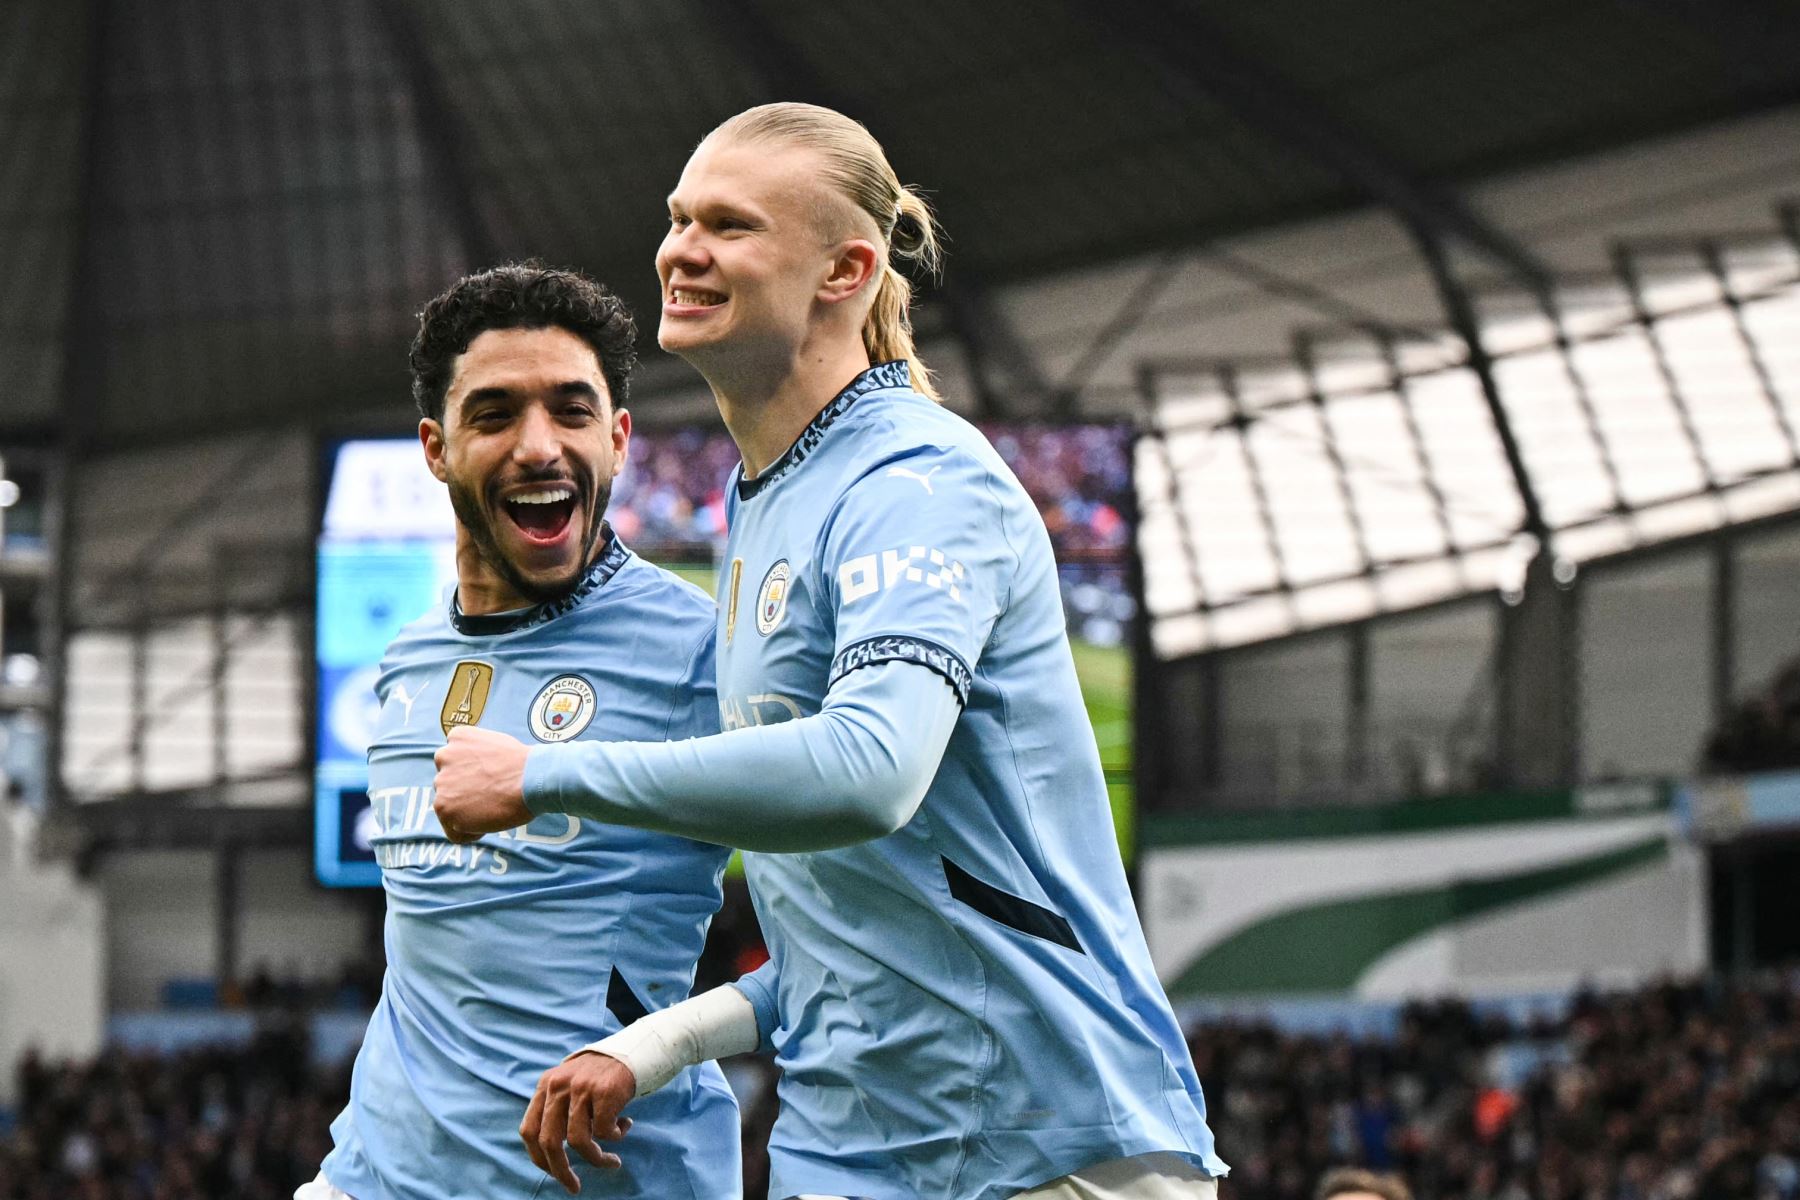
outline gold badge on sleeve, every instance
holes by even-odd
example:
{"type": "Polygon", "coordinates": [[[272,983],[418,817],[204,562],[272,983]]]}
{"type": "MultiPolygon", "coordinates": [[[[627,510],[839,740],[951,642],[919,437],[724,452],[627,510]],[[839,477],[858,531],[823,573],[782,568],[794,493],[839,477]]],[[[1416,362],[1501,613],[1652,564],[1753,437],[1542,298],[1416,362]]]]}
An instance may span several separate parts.
{"type": "Polygon", "coordinates": [[[478,723],[485,708],[493,680],[494,668],[485,662],[464,660],[456,664],[440,715],[440,722],[446,736],[456,726],[472,726],[478,723]]]}
{"type": "Polygon", "coordinates": [[[726,615],[726,641],[729,645],[734,638],[736,625],[739,594],[743,565],[743,558],[733,558],[730,569],[726,615]]]}

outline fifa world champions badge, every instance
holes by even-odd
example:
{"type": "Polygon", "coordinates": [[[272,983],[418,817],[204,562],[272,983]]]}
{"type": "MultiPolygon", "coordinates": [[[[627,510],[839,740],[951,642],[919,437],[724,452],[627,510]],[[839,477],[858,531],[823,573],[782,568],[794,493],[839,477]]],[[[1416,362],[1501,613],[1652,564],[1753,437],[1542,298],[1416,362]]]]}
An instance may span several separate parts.
{"type": "Polygon", "coordinates": [[[773,565],[765,577],[758,591],[756,614],[757,627],[760,634],[766,637],[779,625],[785,614],[790,586],[791,569],[787,559],[781,559],[773,565]]]}
{"type": "Polygon", "coordinates": [[[529,713],[529,724],[532,734],[540,741],[548,743],[564,742],[578,736],[589,724],[596,712],[596,696],[593,688],[585,679],[575,675],[565,675],[552,680],[539,691],[533,701],[529,713]]]}
{"type": "Polygon", "coordinates": [[[473,726],[479,722],[485,707],[494,676],[494,668],[489,663],[465,660],[457,663],[440,714],[440,725],[446,735],[456,726],[473,726]]]}

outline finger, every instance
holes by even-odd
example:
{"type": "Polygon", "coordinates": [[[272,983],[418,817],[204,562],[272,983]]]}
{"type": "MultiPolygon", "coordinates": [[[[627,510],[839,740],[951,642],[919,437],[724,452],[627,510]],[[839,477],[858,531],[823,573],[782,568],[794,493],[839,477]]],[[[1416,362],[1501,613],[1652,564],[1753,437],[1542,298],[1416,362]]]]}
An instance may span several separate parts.
{"type": "Polygon", "coordinates": [[[616,1141],[622,1139],[628,1132],[632,1125],[631,1118],[620,1115],[616,1117],[610,1128],[600,1128],[595,1131],[598,1138],[605,1141],[616,1141]]]}
{"type": "Polygon", "coordinates": [[[580,1183],[569,1164],[565,1147],[569,1099],[568,1092],[562,1088],[553,1088],[545,1106],[544,1117],[537,1141],[538,1147],[544,1156],[543,1168],[571,1194],[580,1193],[580,1183]]]}
{"type": "MultiPolygon", "coordinates": [[[[617,1154],[602,1147],[596,1142],[592,1142],[593,1154],[582,1151],[591,1163],[605,1169],[618,1169],[622,1167],[622,1158],[617,1154]]],[[[617,1140],[631,1124],[629,1119],[619,1118],[614,1123],[610,1132],[596,1131],[596,1136],[604,1140],[617,1140]]]]}
{"type": "Polygon", "coordinates": [[[592,1132],[591,1109],[588,1095],[583,1091],[577,1091],[571,1100],[566,1138],[568,1144],[587,1160],[597,1166],[611,1166],[616,1164],[605,1160],[617,1158],[603,1151],[596,1145],[592,1132]]]}
{"type": "Polygon", "coordinates": [[[454,808],[440,795],[434,799],[433,810],[447,839],[460,844],[466,844],[477,840],[482,834],[464,828],[456,818],[454,808]]]}
{"type": "Polygon", "coordinates": [[[519,1134],[533,1162],[542,1170],[547,1170],[546,1162],[542,1159],[537,1140],[541,1127],[546,1097],[545,1082],[541,1079],[532,1097],[520,1126],[519,1134]]]}

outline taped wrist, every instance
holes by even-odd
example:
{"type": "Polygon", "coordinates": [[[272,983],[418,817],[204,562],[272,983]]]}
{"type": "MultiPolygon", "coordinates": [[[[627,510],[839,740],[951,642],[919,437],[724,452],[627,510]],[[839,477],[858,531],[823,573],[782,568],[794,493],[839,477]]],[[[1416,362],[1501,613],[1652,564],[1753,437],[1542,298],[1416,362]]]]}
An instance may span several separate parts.
{"type": "Polygon", "coordinates": [[[754,1009],[748,998],[734,986],[725,985],[638,1019],[621,1031],[576,1050],[568,1058],[593,1051],[614,1058],[631,1070],[636,1080],[635,1095],[641,1097],[664,1086],[686,1067],[710,1060],[756,1050],[761,1040],[754,1009]]]}

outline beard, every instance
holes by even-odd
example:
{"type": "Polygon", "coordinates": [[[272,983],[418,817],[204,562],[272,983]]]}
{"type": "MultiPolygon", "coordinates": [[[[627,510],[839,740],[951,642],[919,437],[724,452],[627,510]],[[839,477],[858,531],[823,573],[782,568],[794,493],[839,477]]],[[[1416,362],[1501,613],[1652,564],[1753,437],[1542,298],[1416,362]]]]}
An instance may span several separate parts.
{"type": "Polygon", "coordinates": [[[499,498],[500,482],[490,484],[485,504],[475,487],[457,478],[447,479],[447,490],[455,516],[469,533],[479,556],[513,589],[536,605],[557,601],[572,592],[594,560],[604,526],[602,521],[610,499],[611,481],[599,481],[587,467],[579,465],[569,472],[528,473],[504,480],[504,487],[524,483],[569,484],[583,500],[587,523],[581,533],[576,563],[564,577],[534,580],[526,576],[503,551],[494,528],[495,522],[503,519],[504,502],[499,498]]]}

